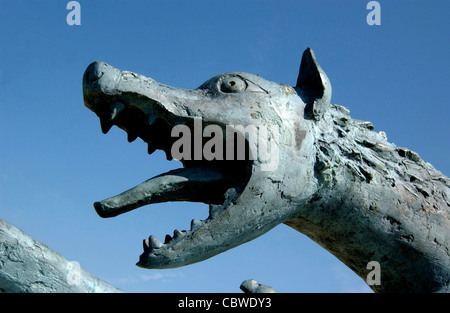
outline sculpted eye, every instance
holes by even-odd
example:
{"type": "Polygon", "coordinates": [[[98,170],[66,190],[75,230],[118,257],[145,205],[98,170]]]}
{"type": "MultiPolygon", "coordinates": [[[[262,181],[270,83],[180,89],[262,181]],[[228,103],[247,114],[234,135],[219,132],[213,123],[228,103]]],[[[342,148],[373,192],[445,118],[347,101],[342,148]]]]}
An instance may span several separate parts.
{"type": "Polygon", "coordinates": [[[228,77],[222,80],[222,81],[220,85],[220,90],[225,93],[236,93],[241,92],[245,90],[247,86],[246,82],[244,80],[237,76],[231,76],[233,77],[228,77]]]}

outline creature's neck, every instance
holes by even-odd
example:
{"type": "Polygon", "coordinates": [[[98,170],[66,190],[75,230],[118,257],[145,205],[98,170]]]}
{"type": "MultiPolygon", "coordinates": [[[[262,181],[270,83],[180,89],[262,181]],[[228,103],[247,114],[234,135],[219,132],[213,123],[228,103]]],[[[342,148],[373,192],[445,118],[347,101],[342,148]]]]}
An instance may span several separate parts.
{"type": "Polygon", "coordinates": [[[315,175],[318,180],[319,189],[306,206],[299,209],[299,215],[285,223],[306,235],[329,251],[365,280],[371,269],[367,269],[368,262],[375,261],[380,264],[380,272],[381,284],[370,286],[376,292],[425,292],[450,291],[450,217],[449,182],[448,178],[420,159],[416,153],[396,146],[387,142],[383,135],[373,131],[371,124],[359,121],[351,120],[348,114],[341,114],[342,108],[334,106],[334,114],[328,115],[318,128],[322,131],[317,134],[315,175]]]}

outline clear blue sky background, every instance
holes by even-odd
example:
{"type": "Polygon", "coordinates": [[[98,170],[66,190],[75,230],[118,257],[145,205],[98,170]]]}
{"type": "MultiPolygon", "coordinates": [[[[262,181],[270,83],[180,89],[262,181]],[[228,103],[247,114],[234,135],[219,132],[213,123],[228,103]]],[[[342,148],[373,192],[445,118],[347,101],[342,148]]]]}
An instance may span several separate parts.
{"type": "Polygon", "coordinates": [[[127,292],[239,292],[239,285],[244,279],[254,278],[282,292],[369,292],[365,283],[333,256],[304,236],[283,224],[253,241],[198,264],[171,270],[145,270],[135,266],[142,249],[142,240],[152,234],[162,238],[175,229],[188,229],[191,218],[204,219],[208,214],[207,205],[192,203],[168,203],[144,207],[113,219],[102,219],[96,215],[91,203],[119,193],[155,175],[180,166],[176,161],[167,162],[162,151],[148,157],[145,144],[139,139],[130,145],[124,132],[114,127],[106,136],[101,133],[98,118],[83,105],[81,83],[84,70],[94,60],[104,61],[120,69],[134,71],[176,87],[195,88],[213,75],[231,71],[242,71],[258,74],[269,80],[295,86],[301,54],[310,45],[334,86],[332,102],[349,108],[353,118],[373,121],[377,131],[385,131],[389,141],[413,150],[445,174],[449,175],[449,75],[450,0],[411,0],[381,1],[381,26],[369,26],[366,22],[368,1],[228,1],[81,1],[81,26],[67,26],[67,1],[0,0],[0,210],[0,216],[100,278],[127,292]]]}

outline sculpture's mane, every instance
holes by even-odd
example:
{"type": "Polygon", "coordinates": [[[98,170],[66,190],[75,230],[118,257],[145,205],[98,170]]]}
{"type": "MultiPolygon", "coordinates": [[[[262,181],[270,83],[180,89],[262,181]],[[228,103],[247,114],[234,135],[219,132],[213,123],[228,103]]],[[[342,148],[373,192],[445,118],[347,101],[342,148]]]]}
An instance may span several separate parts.
{"type": "MultiPolygon", "coordinates": [[[[317,148],[315,170],[320,181],[325,184],[333,184],[333,180],[337,173],[345,171],[345,175],[350,176],[351,181],[358,180],[362,182],[371,183],[376,179],[376,183],[405,189],[411,196],[427,198],[435,192],[434,183],[450,186],[450,181],[430,164],[422,160],[417,153],[405,148],[399,147],[387,141],[386,134],[382,131],[376,132],[372,123],[351,118],[349,110],[342,106],[332,104],[330,108],[320,121],[316,121],[316,142],[317,148]]],[[[438,188],[444,192],[443,197],[449,205],[449,199],[445,193],[446,188],[438,188]]]]}

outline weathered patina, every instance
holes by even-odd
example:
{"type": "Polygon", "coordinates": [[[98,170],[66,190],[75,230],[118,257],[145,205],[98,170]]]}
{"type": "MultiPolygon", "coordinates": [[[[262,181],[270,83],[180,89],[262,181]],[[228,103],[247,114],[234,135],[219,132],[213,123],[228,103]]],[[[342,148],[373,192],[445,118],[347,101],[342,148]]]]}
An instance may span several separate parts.
{"type": "Polygon", "coordinates": [[[122,291],[112,286],[106,282],[96,277],[82,268],[79,263],[68,260],[41,242],[33,238],[16,227],[0,218],[0,293],[121,293],[122,291]]]}
{"type": "MultiPolygon", "coordinates": [[[[147,143],[150,154],[157,149],[164,150],[170,160],[178,137],[172,136],[174,127],[183,125],[193,129],[200,118],[203,135],[208,125],[216,125],[225,132],[227,125],[250,125],[267,130],[266,141],[258,144],[270,146],[272,153],[269,159],[253,151],[249,133],[238,132],[237,137],[242,136],[248,149],[243,160],[195,158],[180,159],[184,167],[155,177],[117,196],[94,203],[95,208],[101,217],[111,217],[148,204],[169,201],[195,201],[209,204],[209,217],[202,221],[192,220],[190,230],[174,232],[173,236],[166,236],[164,243],[152,236],[144,241],[144,250],[137,265],[146,268],[169,268],[182,266],[201,261],[258,237],[282,222],[309,237],[334,255],[365,280],[368,273],[367,264],[372,261],[380,262],[382,284],[369,286],[376,292],[448,292],[450,280],[450,220],[449,179],[414,152],[388,142],[384,132],[376,132],[370,122],[352,119],[345,107],[331,103],[331,83],[317,62],[313,52],[309,48],[303,53],[297,85],[293,87],[266,80],[259,76],[246,73],[227,73],[213,77],[195,90],[174,88],[138,74],[120,70],[101,62],[93,62],[87,69],[83,78],[84,104],[99,116],[104,134],[114,125],[128,132],[129,142],[139,137],[147,143]]],[[[199,145],[193,144],[193,152],[204,149],[213,134],[207,131],[208,136],[199,145]]],[[[223,135],[223,143],[231,139],[223,135]]]]}

